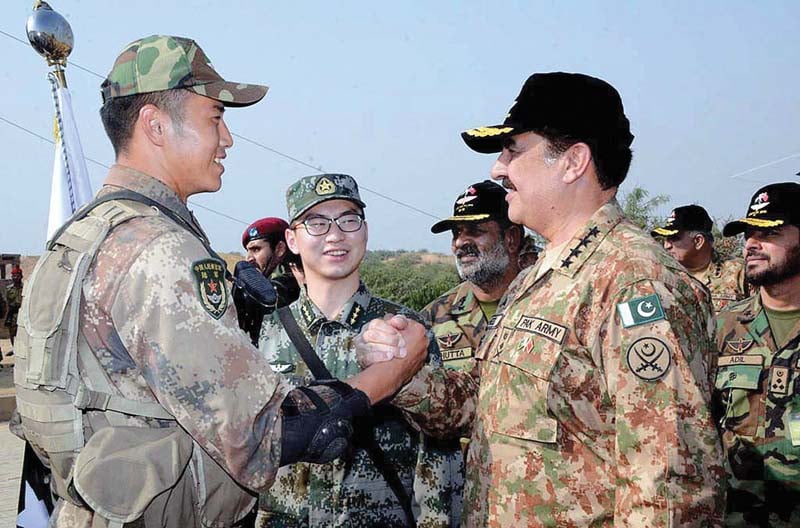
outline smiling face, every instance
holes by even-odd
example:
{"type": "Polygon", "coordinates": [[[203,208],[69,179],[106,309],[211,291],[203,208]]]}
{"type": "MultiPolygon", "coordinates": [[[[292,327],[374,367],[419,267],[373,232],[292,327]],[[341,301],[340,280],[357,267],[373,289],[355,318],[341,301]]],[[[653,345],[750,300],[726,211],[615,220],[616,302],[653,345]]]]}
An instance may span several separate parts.
{"type": "Polygon", "coordinates": [[[365,221],[359,230],[352,232],[344,232],[333,222],[327,234],[318,236],[310,235],[302,223],[306,220],[320,217],[334,219],[348,213],[363,213],[360,207],[348,200],[334,199],[316,205],[295,221],[286,233],[287,246],[302,258],[303,266],[307,283],[314,280],[333,281],[359,277],[358,270],[365,253],[368,236],[367,225],[365,221]]]}
{"type": "Polygon", "coordinates": [[[499,182],[509,191],[506,197],[509,207],[508,216],[512,222],[524,224],[525,226],[541,233],[547,231],[545,226],[550,225],[559,213],[558,201],[564,197],[564,186],[561,181],[561,169],[557,159],[552,158],[548,152],[548,141],[543,137],[531,131],[513,136],[504,147],[500,155],[491,170],[491,177],[499,182]]]}
{"type": "Polygon", "coordinates": [[[745,232],[746,241],[744,251],[746,265],[745,272],[747,280],[757,286],[768,286],[777,284],[800,275],[800,228],[791,224],[779,227],[762,229],[748,228],[745,232]]]}
{"type": "Polygon", "coordinates": [[[170,125],[166,134],[165,147],[165,163],[176,191],[182,199],[201,192],[215,192],[221,188],[221,177],[224,170],[222,161],[226,156],[226,149],[233,145],[232,137],[223,118],[225,108],[221,102],[189,92],[183,103],[183,117],[180,121],[170,120],[170,125]]]}

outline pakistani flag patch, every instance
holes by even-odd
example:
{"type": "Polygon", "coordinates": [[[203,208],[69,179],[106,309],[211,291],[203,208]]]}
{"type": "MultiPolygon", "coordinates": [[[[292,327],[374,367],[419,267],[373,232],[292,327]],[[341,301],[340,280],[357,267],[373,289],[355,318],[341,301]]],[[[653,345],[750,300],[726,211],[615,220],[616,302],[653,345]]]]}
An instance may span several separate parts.
{"type": "Polygon", "coordinates": [[[216,319],[220,319],[224,314],[228,306],[228,294],[225,283],[225,267],[219,260],[209,258],[193,262],[191,266],[191,270],[195,280],[198,296],[201,304],[207,313],[216,319]]]}
{"type": "Polygon", "coordinates": [[[624,328],[632,327],[651,322],[660,320],[665,318],[664,312],[657,294],[653,294],[648,296],[634,299],[627,302],[618,304],[617,307],[624,328]]]}

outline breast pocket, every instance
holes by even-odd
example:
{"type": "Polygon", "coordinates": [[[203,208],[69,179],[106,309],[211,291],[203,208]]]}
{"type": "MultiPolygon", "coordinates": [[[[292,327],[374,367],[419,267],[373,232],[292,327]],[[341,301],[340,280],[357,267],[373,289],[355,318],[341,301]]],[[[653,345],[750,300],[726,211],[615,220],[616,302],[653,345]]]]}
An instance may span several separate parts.
{"type": "Polygon", "coordinates": [[[558,434],[558,422],[549,414],[548,403],[552,371],[562,351],[562,345],[557,341],[514,327],[516,328],[504,328],[497,340],[497,349],[489,351],[489,359],[498,373],[495,416],[495,433],[520,439],[544,443],[556,443],[558,434]]]}
{"type": "Polygon", "coordinates": [[[715,388],[719,393],[722,405],[720,423],[723,428],[744,436],[755,436],[760,417],[763,413],[763,396],[761,388],[761,379],[764,361],[763,356],[749,355],[735,355],[733,356],[721,356],[718,361],[718,366],[715,376],[715,388]]]}

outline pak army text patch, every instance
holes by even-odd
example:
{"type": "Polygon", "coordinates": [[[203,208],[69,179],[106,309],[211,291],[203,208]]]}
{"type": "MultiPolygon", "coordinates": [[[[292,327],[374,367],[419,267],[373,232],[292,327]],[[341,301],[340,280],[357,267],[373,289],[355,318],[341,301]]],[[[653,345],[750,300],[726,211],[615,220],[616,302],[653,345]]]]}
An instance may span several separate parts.
{"type": "Polygon", "coordinates": [[[192,262],[191,269],[195,282],[200,303],[207,313],[216,319],[220,319],[224,315],[229,303],[228,294],[225,283],[225,269],[224,264],[215,259],[210,258],[192,262]]]}
{"type": "Polygon", "coordinates": [[[624,328],[632,327],[660,320],[665,318],[664,312],[657,294],[653,294],[645,297],[637,298],[627,302],[618,304],[617,308],[624,328]]]}

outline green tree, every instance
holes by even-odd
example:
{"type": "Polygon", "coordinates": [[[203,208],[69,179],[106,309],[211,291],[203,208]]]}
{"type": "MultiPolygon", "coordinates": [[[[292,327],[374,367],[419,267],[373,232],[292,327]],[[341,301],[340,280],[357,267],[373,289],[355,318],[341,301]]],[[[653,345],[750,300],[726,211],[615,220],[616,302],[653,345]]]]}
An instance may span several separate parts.
{"type": "Polygon", "coordinates": [[[627,217],[647,232],[649,232],[656,226],[663,222],[663,217],[657,216],[655,210],[662,205],[668,203],[670,199],[669,195],[658,195],[651,197],[649,191],[636,185],[635,187],[623,195],[621,201],[621,206],[627,217]]]}
{"type": "Polygon", "coordinates": [[[431,254],[419,252],[379,250],[367,252],[361,266],[361,277],[373,294],[404,305],[415,310],[419,310],[459,282],[455,267],[450,261],[445,262],[440,259],[427,262],[422,256],[431,254]]]}

